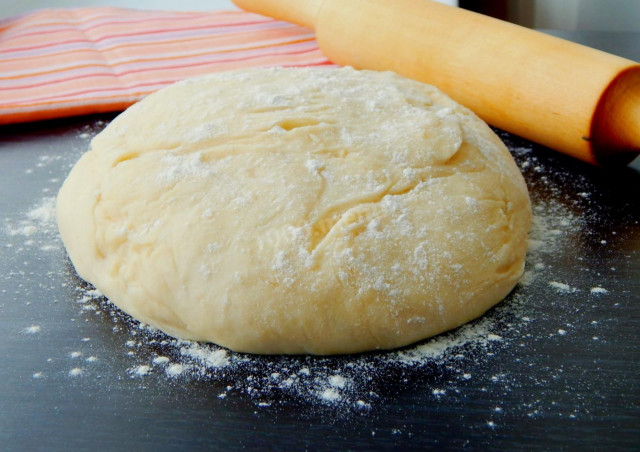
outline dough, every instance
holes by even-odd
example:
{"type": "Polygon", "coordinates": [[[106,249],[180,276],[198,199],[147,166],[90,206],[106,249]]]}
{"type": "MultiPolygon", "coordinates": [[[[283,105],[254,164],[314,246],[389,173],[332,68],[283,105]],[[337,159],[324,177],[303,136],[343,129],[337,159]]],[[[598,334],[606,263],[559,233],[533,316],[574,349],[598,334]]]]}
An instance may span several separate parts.
{"type": "Polygon", "coordinates": [[[322,68],[271,68],[221,73],[184,81],[154,93],[119,116],[91,142],[91,149],[78,161],[58,194],[57,213],[60,233],[77,272],[133,317],[179,338],[213,342],[237,351],[265,354],[339,354],[400,347],[456,327],[483,314],[512,290],[522,273],[531,213],[526,186],[507,149],[484,122],[434,88],[390,73],[322,68]]]}

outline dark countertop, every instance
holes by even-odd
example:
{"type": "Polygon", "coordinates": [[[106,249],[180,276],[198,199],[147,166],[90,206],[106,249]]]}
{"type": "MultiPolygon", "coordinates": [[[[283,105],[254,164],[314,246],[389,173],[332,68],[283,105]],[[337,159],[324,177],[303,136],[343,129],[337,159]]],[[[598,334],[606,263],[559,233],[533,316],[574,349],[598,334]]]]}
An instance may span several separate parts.
{"type": "MultiPolygon", "coordinates": [[[[72,165],[87,147],[89,141],[114,115],[104,115],[0,127],[0,210],[3,219],[0,228],[0,328],[4,340],[0,341],[0,440],[7,450],[97,450],[240,449],[424,449],[430,446],[445,449],[637,450],[640,444],[640,202],[640,164],[614,169],[594,168],[501,132],[522,170],[531,192],[536,220],[525,279],[506,300],[480,320],[463,329],[398,353],[383,353],[331,358],[293,357],[252,357],[179,342],[139,325],[114,308],[75,276],[59,240],[52,212],[53,197],[72,165]]],[[[639,35],[631,33],[556,33],[640,61],[639,35]]]]}

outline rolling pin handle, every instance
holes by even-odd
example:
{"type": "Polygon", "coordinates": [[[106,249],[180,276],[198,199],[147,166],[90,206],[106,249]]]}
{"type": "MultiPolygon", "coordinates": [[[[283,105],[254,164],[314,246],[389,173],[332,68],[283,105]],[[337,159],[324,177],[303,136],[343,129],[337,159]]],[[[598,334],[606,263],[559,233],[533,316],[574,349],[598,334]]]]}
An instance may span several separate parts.
{"type": "Polygon", "coordinates": [[[232,0],[238,7],[245,10],[272,17],[276,19],[294,23],[313,29],[316,22],[319,10],[324,0],[232,0]]]}
{"type": "Polygon", "coordinates": [[[626,69],[618,75],[605,91],[594,114],[591,130],[592,149],[595,161],[601,164],[616,163],[628,163],[640,154],[640,65],[626,69]]]}

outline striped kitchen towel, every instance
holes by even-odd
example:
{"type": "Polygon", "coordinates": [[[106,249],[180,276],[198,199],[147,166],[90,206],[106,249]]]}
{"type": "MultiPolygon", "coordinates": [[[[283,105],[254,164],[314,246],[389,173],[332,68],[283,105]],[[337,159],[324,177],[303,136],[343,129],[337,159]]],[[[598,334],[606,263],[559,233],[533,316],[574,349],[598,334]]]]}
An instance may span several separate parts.
{"type": "Polygon", "coordinates": [[[217,71],[259,66],[299,66],[332,65],[319,50],[312,30],[244,11],[186,12],[145,11],[117,8],[80,8],[44,10],[0,21],[0,124],[5,124],[93,113],[122,110],[151,92],[184,78],[217,71]]]}

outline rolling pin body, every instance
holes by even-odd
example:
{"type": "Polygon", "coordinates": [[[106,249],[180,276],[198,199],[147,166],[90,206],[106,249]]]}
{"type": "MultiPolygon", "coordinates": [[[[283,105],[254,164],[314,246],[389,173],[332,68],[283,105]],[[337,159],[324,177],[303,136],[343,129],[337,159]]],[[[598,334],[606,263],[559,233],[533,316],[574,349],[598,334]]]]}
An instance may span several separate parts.
{"type": "Polygon", "coordinates": [[[640,65],[632,61],[478,14],[426,0],[234,0],[239,6],[249,10],[314,28],[320,48],[335,63],[360,69],[391,70],[405,76],[437,86],[457,101],[471,109],[492,125],[591,163],[628,162],[640,152],[640,65]]]}

